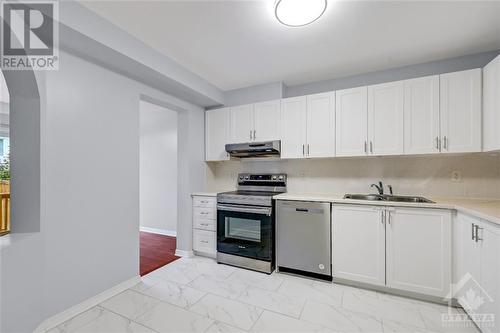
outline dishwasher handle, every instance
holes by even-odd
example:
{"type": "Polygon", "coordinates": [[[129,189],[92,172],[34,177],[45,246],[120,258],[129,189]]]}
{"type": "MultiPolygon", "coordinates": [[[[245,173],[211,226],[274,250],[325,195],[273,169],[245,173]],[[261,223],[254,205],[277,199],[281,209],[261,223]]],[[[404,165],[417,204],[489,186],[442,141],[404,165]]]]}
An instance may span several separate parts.
{"type": "Polygon", "coordinates": [[[298,212],[309,212],[309,209],[303,208],[296,208],[295,210],[298,212]]]}

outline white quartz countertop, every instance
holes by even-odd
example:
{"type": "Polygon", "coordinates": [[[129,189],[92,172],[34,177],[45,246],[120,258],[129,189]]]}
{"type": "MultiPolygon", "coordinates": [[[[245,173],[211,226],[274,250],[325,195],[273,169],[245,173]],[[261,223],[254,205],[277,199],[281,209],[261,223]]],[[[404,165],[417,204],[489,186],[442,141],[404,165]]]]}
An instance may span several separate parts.
{"type": "Polygon", "coordinates": [[[343,199],[344,194],[299,193],[285,193],[274,196],[274,199],[281,200],[308,201],[326,202],[350,204],[375,205],[388,206],[446,209],[453,209],[485,220],[495,224],[500,225],[500,200],[490,199],[445,198],[430,197],[428,198],[436,203],[407,203],[383,201],[369,201],[361,200],[343,199]]]}
{"type": "Polygon", "coordinates": [[[191,196],[201,196],[216,197],[218,192],[194,192],[196,193],[191,193],[191,196]]]}

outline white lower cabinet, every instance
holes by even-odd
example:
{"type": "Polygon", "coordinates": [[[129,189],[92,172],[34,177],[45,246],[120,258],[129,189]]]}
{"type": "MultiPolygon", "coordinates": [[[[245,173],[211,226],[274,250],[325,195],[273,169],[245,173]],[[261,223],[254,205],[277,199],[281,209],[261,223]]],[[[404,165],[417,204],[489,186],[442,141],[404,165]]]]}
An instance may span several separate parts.
{"type": "Polygon", "coordinates": [[[334,204],[332,215],[332,265],[334,278],[345,279],[433,296],[444,297],[448,294],[451,282],[451,214],[450,210],[390,207],[362,205],[350,205],[334,204]]]}
{"type": "Polygon", "coordinates": [[[339,278],[345,279],[378,285],[385,285],[385,231],[383,219],[383,210],[379,207],[348,205],[334,205],[332,216],[332,238],[333,276],[339,278]]]}
{"type": "Polygon", "coordinates": [[[204,255],[211,257],[215,257],[216,251],[216,241],[215,232],[203,230],[195,229],[193,231],[193,249],[197,254],[204,255]]]}
{"type": "Polygon", "coordinates": [[[193,215],[193,250],[196,254],[211,257],[216,257],[216,221],[217,217],[216,202],[216,196],[207,196],[193,195],[193,209],[192,207],[193,215]]]}
{"type": "Polygon", "coordinates": [[[471,315],[483,332],[498,332],[500,328],[500,228],[480,219],[475,218],[458,212],[457,217],[457,229],[455,235],[457,254],[456,263],[458,267],[454,279],[455,285],[454,296],[462,307],[471,315]],[[493,326],[486,321],[490,319],[495,319],[493,326]]]}
{"type": "Polygon", "coordinates": [[[404,208],[399,207],[395,208],[388,208],[386,212],[386,283],[388,287],[434,296],[445,297],[449,294],[451,282],[451,255],[452,243],[451,214],[450,210],[404,208]]]}

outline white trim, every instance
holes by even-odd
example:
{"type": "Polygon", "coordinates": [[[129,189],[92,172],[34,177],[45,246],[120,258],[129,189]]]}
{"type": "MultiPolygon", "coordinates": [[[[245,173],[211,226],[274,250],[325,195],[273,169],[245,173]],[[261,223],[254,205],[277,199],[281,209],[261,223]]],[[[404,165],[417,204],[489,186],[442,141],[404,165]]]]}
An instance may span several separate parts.
{"type": "Polygon", "coordinates": [[[163,235],[169,236],[176,237],[176,231],[167,230],[163,229],[154,228],[144,227],[140,226],[140,231],[146,232],[163,235]]]}
{"type": "Polygon", "coordinates": [[[185,257],[189,258],[194,257],[194,252],[192,251],[176,249],[175,254],[176,256],[185,257]]]}
{"type": "Polygon", "coordinates": [[[113,287],[65,310],[45,320],[35,329],[34,333],[41,333],[56,327],[79,314],[83,312],[124,291],[139,283],[141,280],[140,276],[136,276],[113,287]]]}

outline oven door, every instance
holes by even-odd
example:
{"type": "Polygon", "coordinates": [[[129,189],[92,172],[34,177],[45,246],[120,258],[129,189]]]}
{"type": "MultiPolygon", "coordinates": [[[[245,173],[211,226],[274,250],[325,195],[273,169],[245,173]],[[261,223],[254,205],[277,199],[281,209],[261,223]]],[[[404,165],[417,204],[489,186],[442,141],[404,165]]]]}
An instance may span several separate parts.
{"type": "Polygon", "coordinates": [[[262,207],[222,204],[217,204],[217,251],[219,252],[268,261],[272,261],[273,237],[273,220],[271,207],[262,207]]]}

